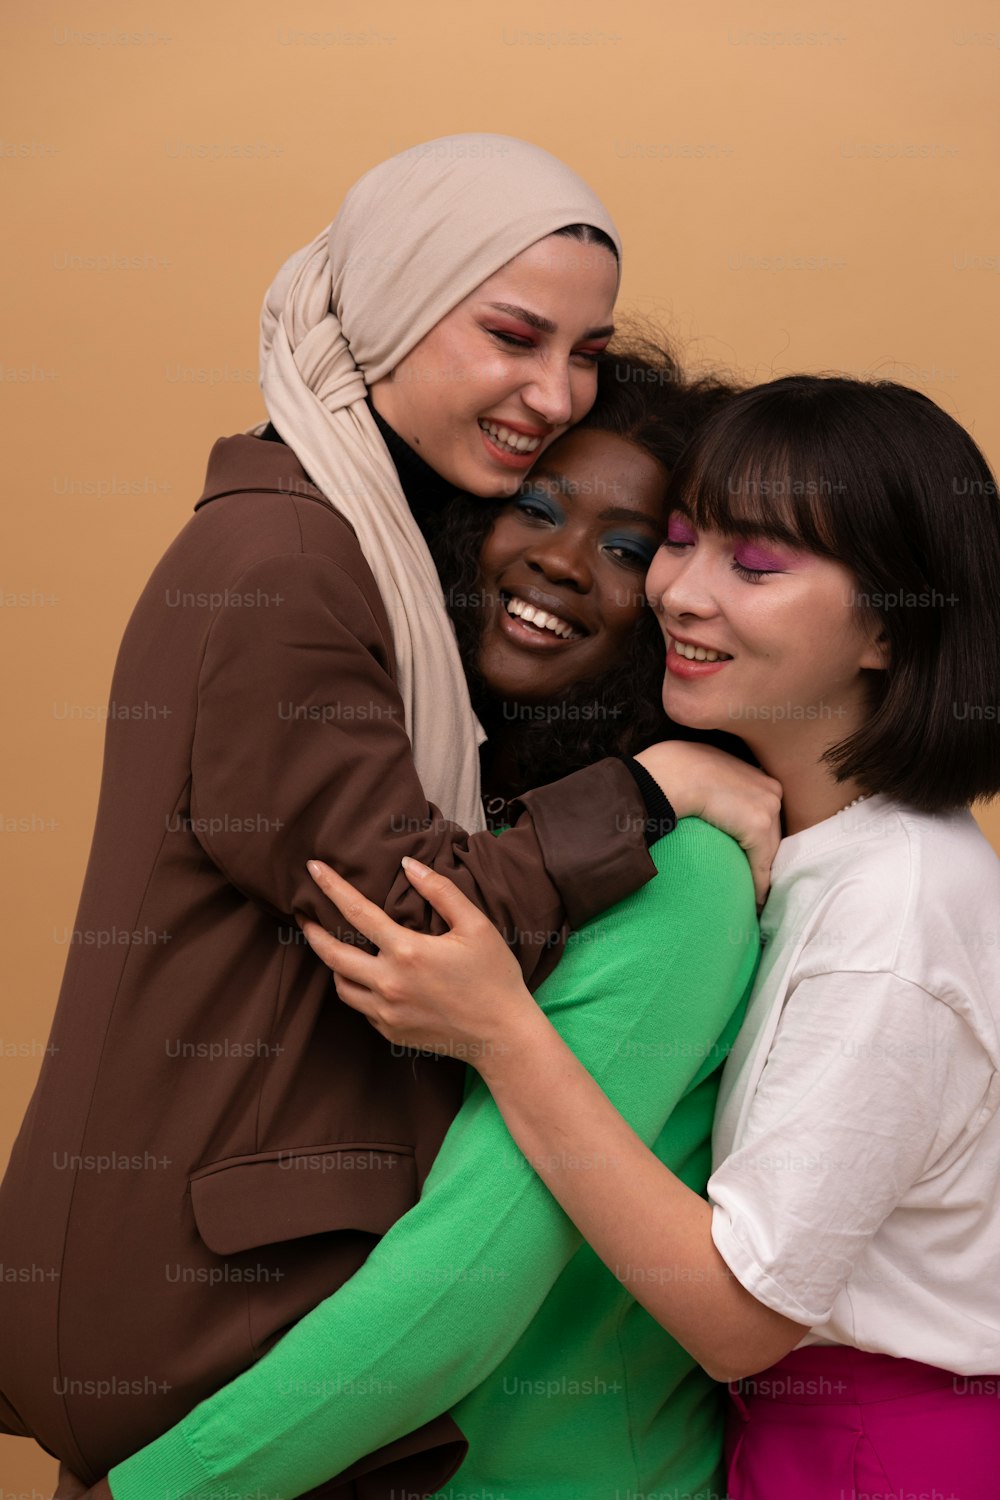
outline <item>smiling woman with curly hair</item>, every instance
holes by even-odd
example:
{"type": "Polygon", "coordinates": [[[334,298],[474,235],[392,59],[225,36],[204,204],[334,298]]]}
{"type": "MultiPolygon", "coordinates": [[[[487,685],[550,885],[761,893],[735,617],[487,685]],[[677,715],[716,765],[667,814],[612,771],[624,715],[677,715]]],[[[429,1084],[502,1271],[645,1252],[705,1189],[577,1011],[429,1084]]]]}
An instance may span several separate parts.
{"type": "MultiPolygon", "coordinates": [[[[698,424],[730,397],[735,388],[715,376],[689,381],[665,339],[634,324],[598,364],[598,395],[589,414],[536,465],[523,490],[496,515],[467,495],[457,495],[443,512],[430,539],[476,711],[489,736],[482,752],[484,800],[490,820],[504,822],[508,800],[544,779],[549,782],[609,755],[630,754],[665,738],[700,739],[747,759],[747,750],[733,735],[696,733],[671,723],[659,701],[665,651],[655,617],[645,604],[643,577],[654,547],[665,534],[662,486],[698,424]],[[540,580],[560,574],[560,557],[532,559],[533,543],[543,553],[566,524],[581,526],[585,514],[596,536],[612,524],[599,518],[624,502],[638,506],[642,495],[641,515],[613,517],[633,535],[609,538],[594,554],[615,555],[604,564],[612,579],[610,620],[599,620],[598,651],[583,676],[564,676],[546,660],[541,640],[506,629],[501,611],[506,603],[505,575],[523,553],[522,573],[540,580]],[[619,474],[611,468],[615,451],[626,470],[619,474]],[[530,663],[530,671],[517,671],[517,657],[530,663]]],[[[580,578],[568,579],[569,597],[579,596],[580,578]]]]}

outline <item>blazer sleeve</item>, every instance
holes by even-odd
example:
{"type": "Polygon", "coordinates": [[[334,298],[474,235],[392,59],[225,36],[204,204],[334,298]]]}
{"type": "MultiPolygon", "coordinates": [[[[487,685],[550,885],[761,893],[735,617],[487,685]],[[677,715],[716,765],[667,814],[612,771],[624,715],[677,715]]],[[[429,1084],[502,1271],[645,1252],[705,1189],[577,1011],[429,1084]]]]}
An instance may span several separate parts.
{"type": "MultiPolygon", "coordinates": [[[[195,1500],[211,1494],[289,1500],[451,1406],[486,1378],[509,1353],[581,1242],[579,1234],[514,1144],[485,1084],[475,1079],[434,1163],[419,1203],[389,1230],[354,1277],[303,1319],[251,1369],[203,1402],[175,1427],[110,1472],[114,1500],[195,1500]]],[[[680,1098],[721,1063],[754,971],[757,951],[752,882],[745,858],[731,839],[688,819],[677,833],[653,846],[660,876],[638,894],[573,936],[558,968],[536,996],[557,1029],[648,1145],[655,1141],[680,1098]],[[720,909],[744,937],[740,942],[717,940],[720,909]]]]}
{"type": "Polygon", "coordinates": [[[338,912],[319,892],[304,866],[309,858],[325,859],[406,927],[435,932],[444,925],[406,880],[399,861],[408,854],[447,875],[490,917],[516,953],[528,982],[535,982],[555,964],[569,931],[638,888],[655,873],[645,840],[646,811],[642,796],[623,762],[610,758],[522,797],[524,812],[499,840],[487,832],[469,835],[427,802],[417,776],[393,674],[391,648],[359,583],[348,569],[319,554],[291,553],[257,562],[239,580],[242,597],[275,601],[271,606],[220,609],[209,633],[200,673],[191,772],[191,826],[208,854],[236,887],[282,920],[309,915],[343,937],[349,935],[338,912]]]}

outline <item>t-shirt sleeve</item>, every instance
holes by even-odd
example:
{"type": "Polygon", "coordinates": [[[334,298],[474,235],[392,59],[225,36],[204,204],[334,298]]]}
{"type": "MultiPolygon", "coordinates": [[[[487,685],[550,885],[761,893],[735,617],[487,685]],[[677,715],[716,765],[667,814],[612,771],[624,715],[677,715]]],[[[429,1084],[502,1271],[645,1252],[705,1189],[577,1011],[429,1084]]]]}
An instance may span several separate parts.
{"type": "Polygon", "coordinates": [[[451,878],[503,932],[530,983],[552,969],[569,931],[641,886],[655,872],[643,835],[646,805],[623,762],[607,759],[527,795],[517,824],[499,840],[485,832],[470,835],[427,802],[417,774],[391,665],[391,648],[353,571],[321,555],[293,552],[256,562],[240,579],[241,596],[270,599],[269,607],[221,608],[211,626],[199,675],[191,771],[191,827],[207,852],[233,885],[282,920],[308,915],[342,937],[350,936],[336,907],[323,896],[305,868],[308,858],[323,858],[402,924],[416,930],[441,931],[444,924],[405,877],[400,860],[407,853],[451,878]]]}
{"type": "MultiPolygon", "coordinates": [[[[274,1500],[300,1495],[367,1454],[435,1417],[480,1384],[511,1350],[580,1243],[579,1234],[517,1149],[485,1085],[476,1078],[439,1152],[417,1205],[388,1231],[353,1279],[299,1322],[257,1365],[195,1408],[182,1422],[110,1473],[114,1500],[190,1500],[224,1491],[229,1500],[266,1494],[274,1500]]],[[[572,937],[560,965],[536,997],[560,1033],[648,1145],[656,1139],[681,1096],[721,1061],[717,1044],[751,983],[757,952],[752,883],[745,857],[731,840],[702,824],[681,824],[678,832],[653,847],[660,875],[641,891],[572,937]],[[732,915],[740,940],[718,941],[719,910],[732,915]]]]}
{"type": "Polygon", "coordinates": [[[805,1325],[822,1326],[866,1246],[887,1217],[979,1114],[991,1074],[991,1062],[971,1030],[947,1003],[893,973],[830,973],[802,980],[789,995],[738,1148],[716,1168],[708,1184],[714,1244],[740,1283],[766,1306],[805,1325]]]}

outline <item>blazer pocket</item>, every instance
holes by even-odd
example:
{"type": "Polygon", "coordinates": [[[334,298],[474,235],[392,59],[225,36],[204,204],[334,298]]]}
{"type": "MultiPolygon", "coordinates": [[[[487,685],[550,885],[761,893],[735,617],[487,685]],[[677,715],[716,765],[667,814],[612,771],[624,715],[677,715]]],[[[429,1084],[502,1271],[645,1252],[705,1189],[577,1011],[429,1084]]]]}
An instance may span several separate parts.
{"type": "Polygon", "coordinates": [[[204,1166],[189,1177],[194,1220],[203,1243],[217,1255],[231,1255],[261,1246],[339,1230],[362,1231],[379,1237],[418,1200],[416,1165],[412,1145],[356,1142],[301,1147],[225,1159],[204,1166]]]}

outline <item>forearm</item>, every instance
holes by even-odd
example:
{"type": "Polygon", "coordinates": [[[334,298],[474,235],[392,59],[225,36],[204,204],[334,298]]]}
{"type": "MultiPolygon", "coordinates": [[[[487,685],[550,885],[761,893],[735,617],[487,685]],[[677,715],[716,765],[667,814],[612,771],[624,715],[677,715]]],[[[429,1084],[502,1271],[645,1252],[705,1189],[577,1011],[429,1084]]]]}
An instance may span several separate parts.
{"type": "Polygon", "coordinates": [[[240,581],[281,596],[286,602],[273,619],[262,610],[224,611],[212,626],[200,672],[190,794],[192,827],[208,855],[236,888],[286,922],[308,916],[349,941],[350,933],[306,873],[308,859],[325,859],[402,925],[418,932],[441,932],[442,924],[402,875],[400,860],[408,854],[450,878],[503,934],[533,986],[555,965],[569,931],[646,882],[656,872],[646,846],[644,800],[623,762],[608,759],[524,796],[525,812],[500,840],[485,832],[470,834],[428,802],[416,772],[398,691],[384,658],[385,647],[367,601],[350,575],[327,559],[292,554],[255,565],[240,581]]]}
{"type": "MultiPolygon", "coordinates": [[[[178,1500],[227,1487],[230,1500],[265,1489],[277,1500],[302,1493],[384,1443],[439,1414],[480,1383],[510,1351],[579,1244],[579,1235],[513,1142],[486,1087],[478,1080],[440,1150],[416,1207],[389,1230],[355,1278],[298,1324],[250,1371],[206,1401],[181,1424],[111,1473],[115,1500],[178,1500]]],[[[686,824],[653,850],[662,876],[572,942],[561,964],[539,992],[539,1003],[643,1138],[652,1144],[689,1087],[712,1071],[714,1043],[730,1025],[753,972],[757,943],[708,944],[701,935],[708,913],[732,900],[734,919],[748,908],[749,884],[745,863],[727,839],[686,824]]],[[[528,1053],[532,1086],[544,1090],[548,1081],[528,1053]]]]}
{"type": "Polygon", "coordinates": [[[523,1008],[480,1067],[513,1139],[589,1244],[631,1293],[716,1379],[736,1379],[772,1365],[800,1341],[804,1328],[757,1302],[734,1277],[712,1241],[710,1205],[675,1176],[641,1140],[559,1036],[540,1009],[523,1008]]]}
{"type": "Polygon", "coordinates": [[[578,1235],[512,1144],[486,1088],[477,1083],[448,1135],[415,1208],[389,1230],[356,1275],[291,1329],[256,1365],[199,1405],[181,1423],[112,1471],[109,1481],[116,1500],[196,1500],[225,1493],[228,1500],[267,1494],[271,1500],[291,1500],[446,1410],[483,1380],[515,1343],[579,1243],[578,1235]]]}

